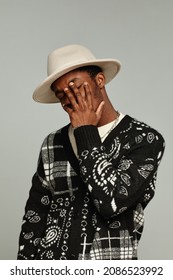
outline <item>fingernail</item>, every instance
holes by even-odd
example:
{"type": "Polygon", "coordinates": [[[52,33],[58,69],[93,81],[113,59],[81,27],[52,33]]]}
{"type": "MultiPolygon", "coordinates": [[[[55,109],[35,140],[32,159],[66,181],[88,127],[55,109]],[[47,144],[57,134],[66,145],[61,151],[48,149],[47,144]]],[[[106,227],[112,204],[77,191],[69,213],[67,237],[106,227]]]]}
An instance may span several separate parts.
{"type": "Polygon", "coordinates": [[[84,82],[84,85],[87,86],[89,84],[86,82],[84,82]]]}
{"type": "Polygon", "coordinates": [[[74,84],[75,83],[71,82],[70,81],[69,86],[73,86],[74,84]]]}

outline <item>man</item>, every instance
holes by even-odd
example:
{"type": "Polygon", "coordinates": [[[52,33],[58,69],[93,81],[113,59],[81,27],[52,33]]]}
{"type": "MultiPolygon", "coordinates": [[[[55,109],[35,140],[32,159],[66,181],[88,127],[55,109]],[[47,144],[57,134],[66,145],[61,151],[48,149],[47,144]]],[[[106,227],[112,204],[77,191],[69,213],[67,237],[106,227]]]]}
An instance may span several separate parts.
{"type": "Polygon", "coordinates": [[[95,259],[137,259],[137,251],[144,224],[144,215],[143,210],[154,195],[157,170],[164,151],[164,141],[161,135],[155,130],[147,125],[117,111],[110,101],[105,88],[105,84],[112,80],[120,69],[120,63],[113,59],[96,59],[88,49],[79,45],[70,45],[53,51],[48,58],[48,78],[35,90],[33,97],[35,101],[45,103],[60,102],[62,107],[70,117],[70,124],[47,136],[42,145],[39,158],[37,170],[33,178],[29,197],[26,205],[19,245],[18,259],[95,259]]]}

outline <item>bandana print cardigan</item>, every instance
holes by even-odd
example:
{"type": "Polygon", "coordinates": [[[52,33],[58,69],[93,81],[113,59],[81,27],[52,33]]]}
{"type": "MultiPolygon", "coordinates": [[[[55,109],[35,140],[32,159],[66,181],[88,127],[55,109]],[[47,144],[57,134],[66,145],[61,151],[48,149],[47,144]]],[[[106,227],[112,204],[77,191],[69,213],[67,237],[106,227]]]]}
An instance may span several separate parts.
{"type": "Polygon", "coordinates": [[[102,144],[97,128],[93,126],[83,126],[75,129],[75,136],[77,144],[79,159],[76,158],[71,146],[68,136],[68,129],[69,125],[49,135],[43,143],[39,158],[37,171],[33,177],[31,190],[26,204],[19,244],[18,259],[91,259],[95,260],[100,259],[137,259],[137,248],[142,233],[144,222],[143,210],[154,195],[157,169],[164,151],[164,141],[161,135],[149,126],[126,115],[123,119],[110,133],[102,144]]]}

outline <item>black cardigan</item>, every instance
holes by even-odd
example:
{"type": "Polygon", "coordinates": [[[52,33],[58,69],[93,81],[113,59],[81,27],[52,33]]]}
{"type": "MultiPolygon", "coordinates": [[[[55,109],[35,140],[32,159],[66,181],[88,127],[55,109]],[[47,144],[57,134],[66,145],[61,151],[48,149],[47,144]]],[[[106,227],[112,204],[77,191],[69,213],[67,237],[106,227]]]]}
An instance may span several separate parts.
{"type": "Polygon", "coordinates": [[[164,139],[157,131],[145,124],[126,115],[121,122],[112,130],[103,143],[101,142],[97,127],[93,126],[82,126],[74,130],[79,155],[79,159],[76,158],[71,146],[68,135],[69,125],[47,136],[43,143],[39,158],[37,171],[33,177],[31,191],[26,206],[19,243],[18,259],[137,259],[137,253],[138,243],[142,233],[144,221],[143,210],[154,195],[157,169],[162,157],[164,149],[164,139]]]}

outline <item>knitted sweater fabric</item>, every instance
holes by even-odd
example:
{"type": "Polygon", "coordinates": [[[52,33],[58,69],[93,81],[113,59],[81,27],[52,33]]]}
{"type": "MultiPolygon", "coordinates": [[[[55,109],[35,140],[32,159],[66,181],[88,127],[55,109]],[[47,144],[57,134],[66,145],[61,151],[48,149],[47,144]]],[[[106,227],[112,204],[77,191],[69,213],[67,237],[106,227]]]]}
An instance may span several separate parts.
{"type": "Polygon", "coordinates": [[[68,260],[72,259],[85,260],[114,260],[138,259],[138,246],[144,226],[144,209],[155,194],[155,186],[158,167],[164,151],[164,140],[160,133],[146,124],[126,115],[123,119],[110,133],[102,144],[97,127],[90,125],[82,126],[74,130],[79,158],[75,157],[68,135],[68,125],[48,135],[43,142],[40,152],[37,169],[32,180],[32,185],[26,205],[19,241],[18,259],[50,259],[68,260]]]}

